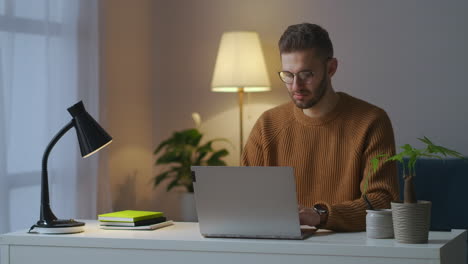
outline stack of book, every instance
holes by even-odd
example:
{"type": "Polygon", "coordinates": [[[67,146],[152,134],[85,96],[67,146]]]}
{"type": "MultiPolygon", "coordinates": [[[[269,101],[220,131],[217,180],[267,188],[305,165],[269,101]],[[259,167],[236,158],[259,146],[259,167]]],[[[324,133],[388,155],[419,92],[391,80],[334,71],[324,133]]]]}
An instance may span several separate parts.
{"type": "Polygon", "coordinates": [[[128,229],[132,230],[134,229],[147,230],[156,229],[174,224],[171,220],[167,220],[162,212],[141,211],[131,210],[125,210],[116,212],[97,215],[100,222],[100,227],[103,229],[128,229]]]}

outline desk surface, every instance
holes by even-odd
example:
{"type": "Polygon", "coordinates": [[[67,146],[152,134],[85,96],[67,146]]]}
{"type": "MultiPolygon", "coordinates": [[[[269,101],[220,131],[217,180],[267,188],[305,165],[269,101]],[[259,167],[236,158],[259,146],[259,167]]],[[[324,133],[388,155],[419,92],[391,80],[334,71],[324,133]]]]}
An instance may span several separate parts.
{"type": "Polygon", "coordinates": [[[85,232],[76,234],[51,235],[39,234],[29,234],[24,230],[5,234],[0,236],[0,245],[57,246],[68,247],[130,249],[182,250],[220,252],[230,252],[278,254],[332,255],[350,256],[391,257],[435,259],[440,258],[443,250],[454,239],[466,241],[467,230],[453,230],[449,232],[430,232],[428,244],[401,244],[392,239],[368,239],[365,232],[349,233],[335,233],[321,229],[315,234],[305,240],[242,239],[206,238],[200,235],[198,223],[177,222],[172,226],[150,231],[132,230],[104,230],[99,228],[98,221],[86,220],[85,232]]]}

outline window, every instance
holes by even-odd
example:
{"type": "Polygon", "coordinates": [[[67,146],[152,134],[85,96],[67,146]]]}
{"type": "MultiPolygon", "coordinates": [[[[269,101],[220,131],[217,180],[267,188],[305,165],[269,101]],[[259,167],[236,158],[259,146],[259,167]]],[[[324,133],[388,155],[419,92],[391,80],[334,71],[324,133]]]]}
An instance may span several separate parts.
{"type": "MultiPolygon", "coordinates": [[[[78,20],[80,8],[84,1],[52,0],[0,0],[0,77],[0,91],[6,125],[1,126],[0,140],[4,140],[7,150],[0,150],[4,152],[5,165],[0,170],[4,174],[8,195],[3,196],[8,202],[0,203],[0,211],[9,212],[7,219],[0,219],[0,232],[27,228],[37,221],[39,216],[41,163],[44,150],[51,139],[70,119],[66,112],[66,108],[76,102],[79,93],[77,84],[78,68],[78,20]]],[[[52,202],[54,195],[63,197],[71,190],[68,208],[52,203],[54,212],[59,211],[63,217],[74,213],[73,194],[75,187],[63,188],[63,184],[76,185],[77,155],[78,151],[73,152],[73,148],[78,149],[74,133],[67,133],[55,147],[49,159],[49,185],[52,202]],[[57,175],[71,177],[71,180],[63,181],[57,175]]]]}

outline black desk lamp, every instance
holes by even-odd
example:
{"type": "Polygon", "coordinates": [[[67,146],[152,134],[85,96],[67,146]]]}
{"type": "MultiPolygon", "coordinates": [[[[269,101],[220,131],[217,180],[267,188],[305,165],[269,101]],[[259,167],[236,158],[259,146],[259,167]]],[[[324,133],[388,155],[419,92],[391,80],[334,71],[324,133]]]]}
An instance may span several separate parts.
{"type": "Polygon", "coordinates": [[[85,223],[76,221],[72,219],[61,220],[56,218],[50,207],[49,197],[48,178],[47,165],[48,157],[52,149],[62,136],[73,127],[75,127],[80,147],[82,157],[85,158],[90,156],[106,146],[112,142],[112,138],[89,114],[85,109],[81,101],[67,109],[72,116],[72,120],[56,134],[47,147],[44,153],[42,163],[41,194],[40,219],[36,224],[31,227],[30,232],[33,230],[39,233],[75,233],[84,231],[84,227],[85,223]]]}

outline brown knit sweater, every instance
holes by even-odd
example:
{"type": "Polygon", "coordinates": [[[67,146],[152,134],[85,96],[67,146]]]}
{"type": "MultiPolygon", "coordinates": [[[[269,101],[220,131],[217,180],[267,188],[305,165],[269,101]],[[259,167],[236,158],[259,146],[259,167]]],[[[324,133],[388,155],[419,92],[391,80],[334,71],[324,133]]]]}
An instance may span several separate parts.
{"type": "MultiPolygon", "coordinates": [[[[319,118],[311,118],[307,116],[291,102],[274,108],[267,111],[259,118],[251,132],[243,153],[242,162],[244,166],[293,166],[295,171],[296,185],[298,203],[306,207],[312,207],[316,204],[325,205],[329,210],[328,220],[324,228],[339,231],[360,231],[365,230],[365,217],[367,208],[365,202],[361,197],[361,193],[365,176],[370,168],[370,160],[378,154],[387,154],[394,155],[395,147],[393,131],[390,120],[384,110],[339,91],[339,100],[334,110],[319,118]]],[[[397,167],[393,161],[380,167],[370,178],[367,195],[374,208],[390,208],[390,202],[398,199],[397,167]]]]}

